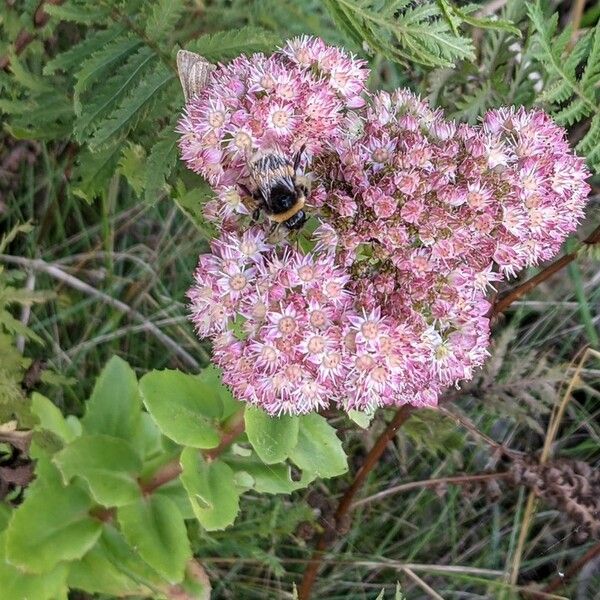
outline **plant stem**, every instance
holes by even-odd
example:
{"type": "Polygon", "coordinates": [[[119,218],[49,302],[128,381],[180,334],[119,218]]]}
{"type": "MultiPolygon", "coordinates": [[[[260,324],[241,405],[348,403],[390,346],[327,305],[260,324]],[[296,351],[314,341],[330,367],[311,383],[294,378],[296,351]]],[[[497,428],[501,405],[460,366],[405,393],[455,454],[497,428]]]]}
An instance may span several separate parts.
{"type": "MultiPolygon", "coordinates": [[[[229,427],[224,432],[219,443],[215,448],[201,451],[206,460],[214,460],[224,452],[241,434],[245,430],[244,411],[240,411],[230,419],[229,427]]],[[[144,495],[148,495],[154,492],[158,488],[177,478],[181,473],[180,459],[178,457],[164,465],[146,482],[141,482],[140,486],[144,495]]]]}

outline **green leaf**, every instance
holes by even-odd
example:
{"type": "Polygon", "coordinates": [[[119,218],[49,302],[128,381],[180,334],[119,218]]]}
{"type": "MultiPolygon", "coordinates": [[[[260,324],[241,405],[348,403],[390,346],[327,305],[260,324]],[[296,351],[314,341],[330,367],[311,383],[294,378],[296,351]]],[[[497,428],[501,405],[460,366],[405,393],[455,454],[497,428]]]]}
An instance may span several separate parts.
{"type": "Polygon", "coordinates": [[[62,20],[69,21],[85,25],[92,25],[96,23],[101,23],[109,16],[106,8],[96,5],[91,6],[88,2],[83,7],[71,2],[64,5],[53,4],[49,4],[43,8],[47,13],[56,18],[62,20]]]}
{"type": "Polygon", "coordinates": [[[81,67],[75,76],[76,80],[74,88],[74,98],[75,114],[81,115],[81,105],[80,98],[84,92],[113,73],[134,52],[142,45],[141,40],[129,37],[118,37],[105,45],[99,50],[90,55],[81,65],[81,67]]]}
{"type": "Polygon", "coordinates": [[[96,153],[85,150],[79,153],[77,159],[77,165],[73,175],[72,188],[73,194],[90,203],[97,197],[105,194],[107,190],[109,181],[116,169],[120,156],[120,146],[115,146],[96,153]]]}
{"type": "Polygon", "coordinates": [[[348,410],[348,417],[360,427],[364,429],[368,428],[374,416],[374,412],[366,412],[355,410],[348,410]]]}
{"type": "Polygon", "coordinates": [[[10,563],[32,573],[50,573],[60,562],[80,559],[94,545],[101,533],[101,523],[88,515],[93,505],[88,495],[78,486],[72,485],[65,487],[60,484],[60,475],[55,467],[44,461],[38,461],[37,480],[29,489],[25,502],[14,512],[6,531],[7,541],[6,547],[7,557],[10,563]]]}
{"type": "Polygon", "coordinates": [[[66,582],[69,566],[65,563],[61,563],[47,573],[39,574],[27,574],[8,562],[5,549],[6,545],[6,536],[3,532],[0,536],[0,577],[2,597],[8,600],[49,600],[66,599],[68,591],[66,582]]]}
{"type": "Polygon", "coordinates": [[[280,36],[261,28],[252,26],[247,26],[240,29],[201,35],[188,45],[186,49],[198,53],[210,61],[221,61],[233,58],[242,53],[249,55],[253,53],[270,51],[282,42],[280,36]]]}
{"type": "Polygon", "coordinates": [[[71,443],[54,457],[54,461],[59,468],[66,483],[76,476],[81,477],[87,484],[94,499],[100,504],[107,506],[121,506],[135,501],[140,496],[140,490],[137,479],[142,467],[141,461],[130,444],[121,439],[104,435],[84,435],[71,443]]]}
{"type": "Polygon", "coordinates": [[[139,198],[142,193],[144,185],[144,175],[143,171],[146,163],[146,153],[142,145],[129,142],[123,149],[121,158],[119,162],[118,172],[125,177],[127,181],[134,191],[139,198]]]}
{"type": "Polygon", "coordinates": [[[144,586],[121,570],[120,566],[105,544],[100,541],[80,560],[71,563],[68,576],[69,587],[84,591],[90,594],[100,594],[112,597],[121,597],[126,595],[147,596],[151,595],[151,590],[144,586]]]}
{"type": "Polygon", "coordinates": [[[222,415],[222,405],[218,397],[201,381],[197,377],[172,370],[153,371],[143,376],[140,381],[140,388],[145,406],[163,433],[171,439],[180,444],[204,449],[217,447],[220,437],[214,425],[215,420],[222,415]]]}
{"type": "Polygon", "coordinates": [[[145,170],[144,185],[145,191],[144,198],[146,202],[153,203],[158,200],[165,185],[166,180],[176,165],[178,156],[177,151],[177,145],[178,135],[169,129],[164,135],[164,139],[159,140],[152,148],[146,162],[145,170]]]}
{"type": "Polygon", "coordinates": [[[264,463],[269,464],[279,463],[287,459],[291,450],[295,447],[298,440],[299,418],[287,415],[279,417],[271,417],[263,410],[247,405],[244,416],[246,432],[249,440],[258,455],[264,463]]]}
{"type": "Polygon", "coordinates": [[[124,97],[133,90],[149,69],[158,60],[155,53],[148,46],[143,46],[136,52],[129,56],[126,62],[108,79],[91,94],[87,95],[80,100],[80,112],[74,126],[73,132],[77,141],[84,142],[118,106],[124,97]]]}
{"type": "Polygon", "coordinates": [[[164,578],[145,561],[141,558],[139,554],[125,539],[122,532],[109,523],[105,523],[102,535],[97,545],[116,569],[129,577],[136,582],[147,587],[150,591],[144,594],[151,597],[156,594],[157,588],[161,586],[164,582],[164,578]]]}
{"type": "Polygon", "coordinates": [[[98,128],[90,142],[90,149],[96,150],[120,140],[130,131],[137,126],[138,122],[145,117],[147,113],[153,105],[159,99],[161,94],[175,78],[175,74],[162,64],[158,64],[151,73],[146,76],[129,95],[125,97],[118,107],[102,125],[98,128]]]}
{"type": "Polygon", "coordinates": [[[67,72],[80,65],[86,59],[109,44],[124,32],[123,26],[119,25],[115,25],[107,29],[88,32],[80,42],[54,57],[44,67],[42,72],[46,75],[51,75],[60,70],[67,72]]]}
{"type": "Polygon", "coordinates": [[[301,469],[314,473],[320,477],[333,477],[345,473],[347,469],[347,460],[341,443],[336,434],[335,429],[328,424],[325,418],[315,413],[299,417],[300,422],[298,436],[298,442],[296,446],[290,453],[291,460],[301,469]]]}
{"type": "Polygon", "coordinates": [[[129,544],[135,548],[143,560],[171,583],[180,582],[184,577],[186,562],[191,559],[192,555],[185,525],[182,517],[173,501],[164,496],[151,495],[126,506],[120,507],[117,512],[117,519],[122,532],[129,544]]]}
{"type": "Polygon", "coordinates": [[[277,494],[289,494],[296,490],[305,488],[315,479],[316,475],[307,470],[303,470],[300,479],[296,481],[291,478],[291,466],[284,464],[266,465],[260,461],[255,457],[237,457],[227,456],[224,460],[234,470],[238,484],[246,479],[245,477],[238,477],[239,474],[245,474],[251,478],[252,482],[248,482],[244,487],[250,487],[260,493],[277,494]]]}
{"type": "Polygon", "coordinates": [[[156,0],[153,4],[151,13],[147,21],[145,31],[146,36],[152,40],[160,40],[171,35],[185,8],[185,4],[183,0],[156,0]]]}
{"type": "Polygon", "coordinates": [[[192,507],[196,516],[203,527],[209,531],[224,529],[234,522],[239,510],[239,491],[236,485],[233,470],[221,460],[210,462],[205,461],[198,451],[187,447],[182,453],[181,458],[182,473],[180,478],[189,496],[192,507]]]}
{"type": "Polygon", "coordinates": [[[52,432],[65,442],[70,442],[76,437],[72,428],[67,422],[58,407],[47,398],[36,392],[33,392],[31,400],[31,407],[32,413],[39,419],[39,424],[35,426],[35,430],[46,430],[52,432]]]}
{"type": "Polygon", "coordinates": [[[129,441],[136,433],[140,427],[141,413],[141,402],[136,375],[129,365],[123,359],[114,356],[106,365],[97,379],[91,396],[86,405],[86,411],[82,424],[85,432],[92,434],[103,434],[120,438],[129,441]]]}

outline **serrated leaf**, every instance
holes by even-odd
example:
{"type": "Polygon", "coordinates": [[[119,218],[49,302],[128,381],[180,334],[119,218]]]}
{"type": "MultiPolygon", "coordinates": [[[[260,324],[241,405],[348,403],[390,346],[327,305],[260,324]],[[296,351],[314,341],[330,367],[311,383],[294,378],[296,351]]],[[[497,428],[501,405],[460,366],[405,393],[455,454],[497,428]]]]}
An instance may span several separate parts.
{"type": "Polygon", "coordinates": [[[125,97],[119,106],[97,130],[90,141],[90,146],[92,150],[100,148],[110,143],[114,143],[126,135],[144,116],[154,102],[158,101],[160,95],[174,79],[175,75],[163,65],[159,63],[150,74],[145,77],[129,95],[125,97]]]}
{"type": "Polygon", "coordinates": [[[212,448],[218,445],[220,438],[215,426],[217,419],[222,415],[222,404],[219,398],[200,380],[196,377],[172,370],[153,371],[143,376],[139,382],[144,405],[163,433],[177,443],[198,448],[212,448]]]}
{"type": "Polygon", "coordinates": [[[93,505],[92,500],[80,487],[74,485],[64,486],[60,484],[60,475],[54,466],[38,460],[37,479],[34,485],[30,486],[26,499],[14,512],[6,531],[7,541],[6,547],[7,557],[10,563],[30,573],[49,573],[63,561],[77,560],[86,554],[96,542],[101,533],[101,523],[88,515],[93,505]]]}
{"type": "Polygon", "coordinates": [[[274,464],[286,460],[291,450],[295,447],[298,440],[299,418],[293,416],[285,415],[278,417],[270,417],[264,410],[247,405],[244,416],[246,433],[251,444],[262,461],[267,464],[274,464]]]}
{"type": "Polygon", "coordinates": [[[192,508],[201,525],[209,531],[224,529],[234,522],[239,510],[239,490],[236,484],[233,471],[225,462],[218,460],[207,462],[198,451],[187,447],[182,453],[180,461],[182,469],[181,480],[188,493],[192,508]]]}
{"type": "Polygon", "coordinates": [[[89,3],[80,6],[72,2],[63,5],[55,4],[49,4],[43,9],[53,17],[61,20],[73,22],[84,25],[92,25],[98,23],[102,23],[105,19],[109,17],[109,13],[107,9],[97,5],[90,6],[89,3]]]}
{"type": "Polygon", "coordinates": [[[80,68],[75,75],[76,81],[74,88],[74,96],[75,114],[81,115],[81,107],[80,96],[96,82],[100,81],[126,61],[128,57],[140,47],[142,43],[139,39],[128,37],[116,37],[112,42],[105,45],[102,49],[95,52],[86,60],[82,63],[80,68]]]}
{"type": "Polygon", "coordinates": [[[266,52],[275,48],[282,41],[279,36],[262,28],[251,26],[247,26],[240,29],[201,35],[188,45],[185,49],[198,53],[210,61],[221,61],[233,58],[242,53],[249,55],[258,52],[266,52]]]}
{"type": "Polygon", "coordinates": [[[185,2],[182,0],[158,0],[153,3],[151,13],[146,23],[145,34],[149,39],[159,41],[163,38],[171,35],[185,8],[185,2]]]}
{"type": "Polygon", "coordinates": [[[151,495],[126,506],[120,507],[117,512],[117,517],[120,528],[127,542],[134,547],[144,561],[172,584],[180,582],[184,576],[186,563],[192,556],[191,550],[184,521],[175,504],[168,497],[157,495],[151,495]]]}
{"type": "Polygon", "coordinates": [[[103,434],[116,437],[128,441],[136,434],[140,426],[141,414],[141,398],[139,393],[136,375],[128,364],[121,358],[114,356],[106,365],[97,379],[91,396],[86,405],[86,413],[82,420],[83,429],[88,434],[103,434]]]}
{"type": "Polygon", "coordinates": [[[53,75],[57,70],[68,72],[75,67],[79,66],[84,60],[88,58],[94,53],[111,43],[114,39],[123,34],[124,28],[119,25],[114,25],[108,29],[88,32],[86,36],[80,42],[54,57],[44,66],[43,73],[46,75],[53,75]]]}
{"type": "Polygon", "coordinates": [[[140,496],[140,489],[137,479],[142,467],[141,461],[131,445],[122,439],[105,435],[85,435],[76,439],[55,456],[53,460],[60,470],[66,483],[74,477],[79,477],[85,481],[94,499],[100,504],[107,507],[120,506],[133,502],[140,496]]]}
{"type": "Polygon", "coordinates": [[[90,203],[97,197],[106,193],[108,187],[108,183],[115,171],[120,157],[121,147],[117,145],[95,153],[85,150],[78,154],[76,167],[73,174],[72,189],[73,194],[90,203]]]}
{"type": "Polygon", "coordinates": [[[130,56],[114,75],[110,78],[92,94],[86,96],[80,100],[80,114],[76,120],[73,131],[76,139],[80,142],[87,141],[87,137],[91,135],[94,130],[98,128],[105,118],[115,110],[123,98],[129,93],[140,80],[151,66],[158,60],[153,50],[145,46],[130,56]]]}
{"type": "Polygon", "coordinates": [[[152,148],[146,162],[144,181],[144,198],[146,202],[153,203],[157,201],[168,177],[176,165],[178,157],[177,148],[178,135],[169,129],[165,134],[163,139],[160,139],[152,148]]]}
{"type": "Polygon", "coordinates": [[[144,186],[144,170],[146,162],[146,154],[144,148],[139,144],[128,143],[124,148],[120,159],[118,172],[125,177],[137,196],[140,197],[144,186]]]}
{"type": "Polygon", "coordinates": [[[320,477],[334,477],[347,472],[347,460],[341,443],[336,434],[335,429],[328,424],[325,418],[315,413],[299,417],[299,428],[297,445],[291,450],[289,455],[291,459],[300,469],[309,471],[320,477]]]}

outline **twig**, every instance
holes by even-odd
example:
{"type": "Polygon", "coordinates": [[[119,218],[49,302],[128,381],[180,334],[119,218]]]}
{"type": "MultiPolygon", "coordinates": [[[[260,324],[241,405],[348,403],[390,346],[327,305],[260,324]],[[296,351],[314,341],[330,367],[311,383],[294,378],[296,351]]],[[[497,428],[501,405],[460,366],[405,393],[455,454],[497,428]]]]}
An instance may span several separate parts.
{"type": "Polygon", "coordinates": [[[576,0],[573,4],[571,15],[571,22],[572,30],[570,42],[570,46],[573,47],[577,39],[586,1],[587,0],[576,0]]]}
{"type": "Polygon", "coordinates": [[[507,479],[512,475],[508,472],[494,472],[481,474],[452,476],[409,482],[394,486],[372,495],[358,500],[351,505],[351,510],[396,494],[422,488],[428,488],[446,485],[460,485],[493,480],[507,479]]]}
{"type": "MultiPolygon", "coordinates": [[[[545,268],[538,274],[521,284],[512,289],[495,303],[492,309],[491,315],[495,316],[503,312],[514,302],[523,296],[528,293],[572,262],[577,258],[578,252],[575,251],[565,255],[545,268]]],[[[600,225],[581,243],[584,245],[591,245],[600,243],[600,225]]]]}
{"type": "Polygon", "coordinates": [[[444,600],[444,598],[440,595],[407,566],[401,569],[413,582],[425,592],[426,592],[428,596],[434,600],[444,600]]]}
{"type": "Polygon", "coordinates": [[[45,273],[71,287],[86,294],[101,300],[116,309],[125,313],[133,319],[143,324],[145,329],[151,333],[168,348],[183,360],[191,369],[198,370],[200,366],[196,359],[143,315],[121,301],[97,289],[75,277],[65,272],[59,268],[40,259],[30,259],[22,257],[0,254],[0,261],[17,265],[45,273]]]}
{"type": "Polygon", "coordinates": [[[554,578],[542,591],[547,594],[557,590],[580,572],[586,564],[600,555],[600,543],[592,547],[582,556],[570,565],[570,566],[562,576],[554,578]]]}
{"type": "MultiPolygon", "coordinates": [[[[44,4],[54,5],[57,6],[63,3],[65,0],[47,0],[46,2],[42,1],[34,13],[33,24],[36,29],[40,29],[47,23],[51,16],[44,10],[44,4]]],[[[36,34],[24,29],[22,29],[16,37],[12,50],[15,55],[21,54],[30,43],[36,38],[36,34]]],[[[7,55],[0,57],[0,69],[5,70],[10,66],[10,56],[8,53],[7,55]]]]}

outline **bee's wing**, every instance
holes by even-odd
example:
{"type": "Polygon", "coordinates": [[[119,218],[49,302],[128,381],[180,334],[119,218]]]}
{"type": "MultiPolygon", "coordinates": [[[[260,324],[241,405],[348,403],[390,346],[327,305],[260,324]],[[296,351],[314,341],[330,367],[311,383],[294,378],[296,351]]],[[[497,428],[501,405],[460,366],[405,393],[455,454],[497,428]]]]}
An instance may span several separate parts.
{"type": "Polygon", "coordinates": [[[177,67],[186,103],[194,96],[200,92],[207,85],[211,73],[216,67],[201,56],[195,53],[184,50],[179,50],[177,54],[177,67]]]}

